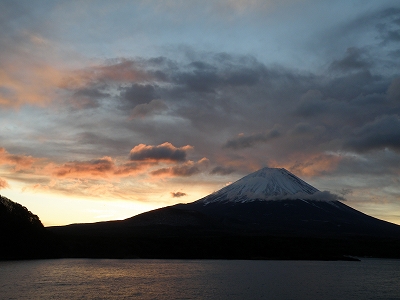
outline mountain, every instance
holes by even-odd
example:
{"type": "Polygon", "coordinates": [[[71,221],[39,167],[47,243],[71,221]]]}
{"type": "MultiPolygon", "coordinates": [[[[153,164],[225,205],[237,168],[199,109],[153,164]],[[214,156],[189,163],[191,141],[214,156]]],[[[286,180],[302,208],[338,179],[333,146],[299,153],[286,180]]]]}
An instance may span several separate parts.
{"type": "Polygon", "coordinates": [[[218,202],[239,202],[244,203],[259,200],[281,200],[291,198],[306,198],[320,191],[313,187],[283,168],[264,168],[248,175],[216,192],[201,199],[198,202],[206,204],[218,202]]]}
{"type": "Polygon", "coordinates": [[[307,183],[285,169],[279,168],[264,168],[242,178],[235,182],[193,203],[177,205],[173,207],[184,210],[199,212],[228,227],[248,232],[256,233],[301,236],[341,237],[346,236],[356,236],[395,237],[400,236],[400,226],[371,217],[350,207],[339,201],[340,197],[326,191],[322,192],[307,183]]]}
{"type": "Polygon", "coordinates": [[[275,168],[263,168],[203,198],[191,203],[173,205],[141,214],[119,222],[102,222],[90,225],[72,225],[63,229],[78,227],[83,231],[103,227],[105,231],[132,230],[148,230],[151,226],[156,227],[173,228],[174,232],[193,230],[205,232],[239,232],[243,234],[262,234],[292,236],[325,237],[361,236],[390,237],[400,236],[400,226],[371,217],[350,207],[339,201],[338,197],[326,191],[322,192],[307,183],[285,169],[275,168]]]}
{"type": "Polygon", "coordinates": [[[242,178],[226,187],[192,203],[174,205],[154,210],[120,221],[113,221],[88,224],[76,224],[46,228],[59,238],[63,257],[164,258],[252,259],[347,259],[352,256],[395,257],[400,258],[400,226],[371,217],[342,203],[337,196],[325,191],[320,191],[286,170],[278,168],[264,168],[242,178]]]}

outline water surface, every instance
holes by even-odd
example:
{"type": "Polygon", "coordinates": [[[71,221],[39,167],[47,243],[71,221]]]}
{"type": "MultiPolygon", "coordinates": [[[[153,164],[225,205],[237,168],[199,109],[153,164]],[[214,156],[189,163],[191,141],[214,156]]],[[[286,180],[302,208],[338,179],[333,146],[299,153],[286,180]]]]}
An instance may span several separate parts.
{"type": "Polygon", "coordinates": [[[368,259],[358,262],[288,261],[180,260],[106,260],[84,259],[64,259],[60,260],[51,260],[0,262],[0,299],[279,299],[400,299],[400,260],[390,260],[368,259]]]}

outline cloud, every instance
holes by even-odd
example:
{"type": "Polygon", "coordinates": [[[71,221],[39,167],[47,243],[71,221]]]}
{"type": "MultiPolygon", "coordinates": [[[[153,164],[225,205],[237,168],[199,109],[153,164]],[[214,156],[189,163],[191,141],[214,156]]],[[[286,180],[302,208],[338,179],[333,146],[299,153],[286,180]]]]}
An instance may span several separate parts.
{"type": "Polygon", "coordinates": [[[149,84],[142,84],[134,83],[128,88],[124,88],[121,94],[122,98],[132,106],[134,107],[141,104],[146,104],[153,100],[157,98],[157,94],[154,86],[149,84]]]}
{"type": "Polygon", "coordinates": [[[182,197],[187,196],[187,194],[183,192],[171,192],[171,196],[174,198],[178,198],[182,197]]]}
{"type": "Polygon", "coordinates": [[[368,151],[388,148],[396,151],[400,151],[400,119],[398,115],[385,115],[378,118],[371,122],[367,123],[361,127],[355,129],[353,133],[345,142],[345,147],[362,153],[368,151]]]}
{"type": "Polygon", "coordinates": [[[141,82],[149,80],[153,80],[157,78],[157,76],[143,69],[141,65],[141,61],[137,61],[126,59],[119,59],[117,60],[110,60],[107,64],[90,67],[82,70],[76,73],[78,75],[77,79],[81,79],[83,83],[97,83],[101,82],[114,83],[119,83],[121,82],[126,83],[137,82],[141,82]]]}
{"type": "Polygon", "coordinates": [[[10,187],[8,183],[5,179],[0,178],[0,189],[10,188],[8,187],[10,187]]]}
{"type": "Polygon", "coordinates": [[[324,93],[327,97],[335,100],[350,101],[364,94],[371,94],[373,90],[380,93],[382,92],[382,86],[373,86],[380,83],[381,78],[373,75],[370,70],[359,70],[354,72],[344,74],[330,80],[328,84],[324,87],[324,93]]]}
{"type": "Polygon", "coordinates": [[[301,137],[299,138],[311,137],[322,134],[325,130],[326,129],[322,126],[311,125],[310,123],[304,122],[300,122],[294,126],[293,130],[289,132],[294,136],[301,137]]]}
{"type": "Polygon", "coordinates": [[[333,70],[342,71],[346,72],[347,71],[357,70],[370,68],[369,67],[371,66],[371,62],[367,60],[364,56],[365,56],[366,52],[360,49],[355,47],[352,47],[347,49],[345,57],[340,60],[335,60],[335,61],[331,63],[330,68],[333,70]]]}
{"type": "Polygon", "coordinates": [[[400,170],[398,167],[400,164],[400,157],[397,152],[388,149],[359,153],[355,152],[341,152],[336,154],[342,158],[337,166],[336,173],[340,175],[352,174],[354,176],[366,176],[377,179],[374,185],[378,184],[377,187],[381,188],[383,187],[379,187],[381,179],[387,176],[395,176],[396,179],[400,174],[400,170]]]}
{"type": "Polygon", "coordinates": [[[189,177],[196,174],[200,173],[200,169],[195,165],[183,165],[181,166],[177,166],[159,169],[151,172],[152,176],[163,177],[189,177]]]}
{"type": "Polygon", "coordinates": [[[276,129],[272,129],[272,130],[247,136],[245,136],[242,134],[237,137],[233,139],[228,140],[223,146],[223,148],[228,148],[236,150],[247,148],[251,148],[261,143],[266,143],[273,139],[277,138],[281,136],[281,133],[276,129]]]}
{"type": "Polygon", "coordinates": [[[183,164],[171,167],[163,168],[156,170],[151,172],[151,175],[158,177],[189,177],[200,173],[203,167],[208,165],[209,164],[209,160],[205,158],[202,159],[197,162],[189,161],[188,161],[183,164]]]}
{"type": "Polygon", "coordinates": [[[295,111],[294,109],[295,114],[305,117],[310,117],[324,113],[329,110],[328,103],[322,100],[323,95],[322,95],[321,91],[317,90],[309,90],[302,95],[299,102],[296,106],[295,111]]]}
{"type": "Polygon", "coordinates": [[[34,163],[38,161],[38,159],[31,156],[21,155],[16,155],[8,153],[5,149],[5,148],[0,147],[0,164],[13,166],[16,171],[30,169],[34,163]]]}
{"type": "Polygon", "coordinates": [[[400,17],[400,9],[395,7],[391,7],[380,12],[379,17],[379,22],[376,26],[382,40],[382,44],[396,43],[400,42],[400,32],[399,34],[400,27],[400,23],[399,21],[400,17]]]}
{"type": "Polygon", "coordinates": [[[194,147],[188,145],[183,147],[178,148],[174,146],[168,142],[156,146],[150,145],[140,144],[134,147],[130,152],[130,159],[133,161],[154,161],[177,162],[181,162],[186,161],[187,151],[194,147]]]}
{"type": "Polygon", "coordinates": [[[81,109],[87,109],[98,108],[100,105],[100,100],[111,96],[108,92],[104,92],[100,89],[92,88],[81,88],[83,89],[78,89],[76,90],[68,101],[68,102],[72,107],[73,108],[78,110],[81,109]]]}
{"type": "Polygon", "coordinates": [[[147,162],[135,163],[137,162],[126,162],[119,164],[111,157],[106,156],[101,158],[85,161],[75,161],[69,162],[59,165],[52,163],[45,167],[44,173],[49,175],[49,173],[58,178],[67,178],[90,179],[112,179],[121,177],[125,177],[136,174],[146,169],[152,165],[147,162]]]}
{"type": "Polygon", "coordinates": [[[57,167],[55,167],[54,171],[54,175],[58,177],[107,177],[107,175],[114,172],[115,168],[115,163],[111,157],[105,157],[98,159],[84,162],[80,161],[69,162],[57,167]]]}
{"type": "Polygon", "coordinates": [[[215,175],[228,175],[236,171],[235,170],[235,169],[231,167],[217,166],[211,170],[210,174],[215,175]]]}
{"type": "Polygon", "coordinates": [[[330,153],[318,153],[320,152],[310,153],[295,152],[288,156],[284,157],[278,161],[274,160],[269,160],[269,167],[282,167],[299,176],[312,177],[326,174],[334,172],[343,158],[340,154],[330,153]]]}
{"type": "Polygon", "coordinates": [[[57,88],[63,75],[61,71],[43,63],[42,65],[38,66],[25,65],[20,62],[17,62],[13,65],[3,64],[2,71],[0,71],[0,106],[7,108],[18,108],[26,104],[44,106],[51,102],[56,96],[57,88]]]}
{"type": "Polygon", "coordinates": [[[199,93],[214,93],[219,89],[223,87],[229,87],[252,86],[256,85],[261,80],[269,75],[267,68],[261,63],[251,56],[233,56],[226,53],[218,53],[209,57],[209,61],[194,61],[182,68],[171,77],[174,83],[189,91],[199,93]]]}
{"type": "MultiPolygon", "coordinates": [[[[162,140],[166,136],[174,137],[170,144],[196,145],[196,154],[210,158],[215,167],[219,165],[235,165],[237,170],[245,168],[239,161],[230,161],[215,150],[223,140],[223,148],[236,150],[243,149],[257,150],[257,145],[268,143],[268,158],[259,158],[254,154],[253,165],[263,165],[269,161],[282,163],[283,158],[298,153],[303,154],[312,150],[312,155],[317,156],[327,151],[337,151],[354,130],[369,121],[389,112],[388,103],[385,98],[395,94],[396,86],[392,78],[374,75],[368,70],[354,69],[354,72],[340,71],[328,76],[311,74],[278,67],[267,67],[253,57],[219,53],[197,53],[194,49],[192,54],[181,61],[169,59],[163,57],[146,59],[140,58],[130,59],[132,67],[150,76],[146,79],[138,79],[137,82],[107,81],[93,80],[93,89],[99,86],[98,92],[111,94],[104,86],[109,87],[113,85],[115,99],[99,102],[106,111],[111,108],[124,109],[123,113],[130,114],[132,123],[128,125],[121,121],[114,125],[125,130],[134,131],[139,141],[150,150],[156,146],[151,142],[162,140]],[[189,81],[195,78],[199,79],[206,74],[212,75],[196,87],[189,81]],[[128,101],[124,93],[130,89],[137,94],[128,101]],[[249,135],[245,134],[229,139],[236,132],[255,132],[249,135]],[[156,119],[146,117],[163,112],[163,118],[156,119]],[[268,131],[260,131],[260,128],[273,128],[268,131]],[[159,95],[162,100],[152,98],[159,95]],[[140,105],[134,101],[143,101],[140,105]],[[139,138],[145,139],[144,144],[139,138]],[[281,124],[278,129],[275,124],[281,124]]],[[[132,153],[135,162],[145,161],[156,162],[157,158],[140,151],[138,147],[132,153]]],[[[102,150],[111,149],[114,141],[120,141],[120,150],[125,145],[117,135],[111,137],[103,136],[102,150]]],[[[363,48],[359,56],[366,61],[371,54],[363,48]]],[[[119,65],[119,61],[113,61],[113,68],[124,67],[119,65]]],[[[181,162],[187,160],[187,155],[183,158],[174,162],[181,162]]],[[[351,57],[348,50],[342,57],[351,57]]],[[[316,174],[320,171],[313,171],[306,174],[316,174]]],[[[241,159],[249,159],[245,153],[241,159]]],[[[175,161],[168,159],[159,161],[175,161]]]]}
{"type": "Polygon", "coordinates": [[[400,103],[400,77],[393,79],[393,80],[388,88],[387,94],[389,99],[394,102],[400,103]]]}
{"type": "Polygon", "coordinates": [[[65,77],[63,86],[72,89],[94,87],[103,87],[117,86],[121,93],[122,98],[128,102],[133,102],[133,105],[145,103],[155,98],[157,94],[157,84],[168,82],[168,77],[164,71],[170,72],[174,67],[175,62],[163,57],[158,57],[146,59],[141,57],[133,59],[124,58],[110,59],[104,62],[82,68],[69,73],[70,77],[65,77]]]}
{"type": "Polygon", "coordinates": [[[167,109],[168,109],[168,107],[163,100],[153,100],[148,103],[142,104],[137,105],[132,111],[131,114],[131,118],[143,118],[163,111],[167,109]]]}

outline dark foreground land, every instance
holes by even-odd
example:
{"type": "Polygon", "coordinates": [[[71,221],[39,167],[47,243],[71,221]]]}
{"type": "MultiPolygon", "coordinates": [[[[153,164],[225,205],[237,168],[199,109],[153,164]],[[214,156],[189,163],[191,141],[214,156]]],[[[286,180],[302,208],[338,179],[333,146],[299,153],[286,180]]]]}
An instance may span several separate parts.
{"type": "MultiPolygon", "coordinates": [[[[400,226],[361,215],[355,216],[351,210],[353,224],[343,220],[339,225],[337,217],[327,222],[327,216],[323,216],[324,223],[317,219],[305,221],[291,213],[291,218],[285,219],[277,213],[275,218],[256,217],[262,208],[260,203],[229,209],[225,207],[222,213],[214,214],[218,208],[212,208],[213,214],[202,211],[190,205],[177,205],[148,212],[125,220],[44,228],[38,217],[20,205],[2,197],[0,205],[0,260],[21,259],[69,258],[152,258],[175,259],[270,259],[293,260],[352,260],[356,257],[400,258],[400,226]]],[[[301,206],[293,204],[293,211],[301,212],[301,206]]],[[[290,208],[285,205],[285,217],[290,208]]]]}
{"type": "Polygon", "coordinates": [[[135,232],[123,234],[97,234],[85,230],[78,232],[50,229],[60,246],[58,255],[62,257],[111,258],[152,258],[175,259],[257,259],[302,260],[352,260],[352,257],[371,257],[400,258],[400,240],[392,238],[375,238],[359,237],[337,238],[253,235],[198,232],[188,229],[175,230],[176,228],[155,228],[143,228],[135,232]]]}
{"type": "Polygon", "coordinates": [[[77,224],[74,229],[68,228],[49,228],[23,235],[2,235],[3,245],[0,251],[0,259],[87,258],[152,258],[175,259],[271,259],[294,260],[351,260],[351,257],[367,257],[400,258],[400,239],[389,237],[323,237],[285,236],[221,232],[205,232],[192,228],[171,228],[163,226],[156,226],[116,233],[112,231],[100,231],[94,226],[93,230],[79,228],[77,224]]]}
{"type": "Polygon", "coordinates": [[[400,258],[400,226],[370,217],[339,203],[333,205],[321,202],[315,203],[299,201],[284,201],[274,202],[257,201],[239,205],[223,204],[215,204],[204,206],[197,203],[176,205],[155,210],[125,220],[87,224],[77,224],[66,226],[47,228],[58,239],[61,246],[61,255],[76,257],[150,258],[225,259],[268,259],[347,260],[353,257],[375,257],[400,258]]]}

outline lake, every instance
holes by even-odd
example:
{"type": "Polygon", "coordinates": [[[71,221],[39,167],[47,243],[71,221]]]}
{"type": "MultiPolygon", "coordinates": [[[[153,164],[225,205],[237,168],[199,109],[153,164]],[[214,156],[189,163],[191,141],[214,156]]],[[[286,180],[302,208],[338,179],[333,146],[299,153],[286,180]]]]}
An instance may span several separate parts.
{"type": "Polygon", "coordinates": [[[127,260],[84,259],[61,259],[55,260],[20,261],[0,262],[0,299],[7,299],[280,299],[400,299],[400,260],[372,259],[364,259],[360,262],[330,261],[272,261],[220,260],[127,260]]]}

